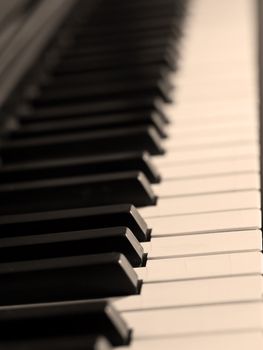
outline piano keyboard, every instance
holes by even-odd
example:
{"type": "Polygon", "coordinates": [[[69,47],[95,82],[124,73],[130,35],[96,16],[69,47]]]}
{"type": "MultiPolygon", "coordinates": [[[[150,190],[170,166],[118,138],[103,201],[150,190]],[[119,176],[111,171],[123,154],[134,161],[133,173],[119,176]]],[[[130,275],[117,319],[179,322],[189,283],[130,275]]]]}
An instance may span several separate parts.
{"type": "MultiPolygon", "coordinates": [[[[0,196],[0,348],[11,350],[37,349],[64,350],[105,350],[117,347],[121,350],[158,350],[163,348],[185,350],[262,349],[263,343],[261,192],[258,81],[256,29],[256,3],[249,0],[199,0],[191,1],[165,0],[122,2],[118,0],[95,2],[57,0],[49,9],[43,2],[33,6],[21,1],[5,7],[0,22],[15,9],[20,15],[0,36],[0,46],[9,48],[5,38],[32,12],[39,24],[39,37],[49,43],[35,67],[16,88],[6,67],[7,83],[3,75],[3,115],[1,143],[0,196]],[[45,15],[52,25],[54,37],[51,41],[40,27],[45,15]]],[[[19,52],[25,63],[24,76],[30,62],[19,52]]],[[[22,73],[18,69],[13,74],[20,82],[22,73]]]]}

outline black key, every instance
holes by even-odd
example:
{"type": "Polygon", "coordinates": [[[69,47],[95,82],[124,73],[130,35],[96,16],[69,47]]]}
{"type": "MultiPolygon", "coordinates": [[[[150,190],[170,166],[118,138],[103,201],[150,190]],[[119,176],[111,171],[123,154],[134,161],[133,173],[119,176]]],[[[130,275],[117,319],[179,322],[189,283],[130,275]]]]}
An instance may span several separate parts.
{"type": "Polygon", "coordinates": [[[66,210],[16,215],[0,216],[0,237],[17,237],[27,235],[37,235],[49,233],[63,232],[101,228],[104,228],[118,226],[124,226],[130,229],[139,241],[147,241],[150,237],[150,232],[145,222],[133,205],[124,204],[122,205],[115,205],[99,207],[66,210]]]}
{"type": "MultiPolygon", "coordinates": [[[[172,36],[177,23],[174,20],[174,15],[167,12],[165,17],[158,14],[149,18],[140,18],[133,22],[130,22],[129,26],[125,25],[125,23],[114,25],[114,22],[110,27],[100,26],[88,26],[84,24],[76,26],[72,32],[72,36],[73,40],[76,39],[76,45],[81,45],[84,39],[87,42],[102,45],[106,42],[106,45],[111,42],[121,41],[121,45],[126,39],[128,46],[133,38],[141,39],[154,34],[153,38],[156,39],[162,38],[164,43],[167,36],[172,36]]],[[[126,21],[123,17],[122,20],[126,21]]],[[[132,44],[135,42],[133,39],[132,44]]]]}
{"type": "Polygon", "coordinates": [[[10,307],[0,308],[0,317],[1,341],[19,341],[34,340],[51,337],[64,337],[62,336],[73,337],[95,335],[104,335],[114,346],[129,344],[130,332],[126,324],[118,312],[108,303],[104,301],[81,301],[79,302],[66,302],[36,305],[32,305],[16,307],[10,307]]]}
{"type": "Polygon", "coordinates": [[[146,80],[142,81],[124,81],[117,83],[104,84],[104,85],[99,84],[94,86],[89,84],[80,86],[66,86],[58,90],[47,89],[46,91],[37,88],[31,89],[25,94],[26,101],[35,106],[47,106],[63,104],[69,104],[78,102],[99,101],[107,98],[137,95],[141,94],[145,95],[149,94],[159,96],[169,103],[171,88],[167,82],[152,80],[146,80]]]}
{"type": "Polygon", "coordinates": [[[9,262],[33,260],[61,257],[86,255],[115,252],[120,252],[126,257],[132,266],[137,267],[142,266],[145,257],[142,247],[128,227],[111,227],[100,229],[53,233],[38,235],[26,235],[22,237],[0,238],[0,262],[9,262]]]}
{"type": "Polygon", "coordinates": [[[38,303],[96,298],[137,294],[139,290],[139,282],[136,274],[131,266],[125,256],[119,253],[105,253],[103,254],[48,259],[5,263],[0,263],[0,305],[12,305],[38,303]]]}
{"type": "Polygon", "coordinates": [[[123,127],[148,126],[153,126],[161,137],[165,137],[166,135],[164,127],[168,120],[163,115],[156,111],[145,110],[147,111],[142,111],[127,113],[123,113],[103,116],[103,115],[90,116],[86,117],[84,116],[72,118],[62,118],[62,117],[46,120],[21,120],[21,126],[15,130],[11,128],[8,136],[13,139],[17,139],[35,137],[40,137],[49,135],[88,131],[106,130],[123,127]]]}
{"type": "Polygon", "coordinates": [[[73,337],[66,336],[61,337],[51,337],[26,340],[14,341],[0,341],[0,348],[7,350],[56,350],[111,350],[112,348],[110,344],[107,339],[101,336],[71,336],[73,337]]]}
{"type": "Polygon", "coordinates": [[[55,78],[51,76],[47,75],[47,73],[43,72],[39,79],[39,86],[47,88],[52,88],[53,90],[57,90],[63,87],[69,85],[74,86],[79,86],[89,84],[109,84],[113,82],[117,82],[125,80],[129,81],[130,80],[136,79],[140,80],[145,79],[165,79],[170,71],[166,67],[161,68],[155,64],[150,64],[140,69],[134,70],[130,70],[125,67],[117,67],[113,70],[103,71],[101,72],[97,71],[93,71],[86,73],[79,73],[61,76],[55,78]]]}
{"type": "Polygon", "coordinates": [[[162,113],[163,107],[162,101],[160,98],[156,98],[156,96],[148,96],[146,97],[133,97],[118,99],[118,98],[107,100],[101,101],[99,104],[98,102],[82,103],[73,104],[69,106],[57,106],[41,108],[31,108],[28,106],[23,106],[19,108],[17,112],[17,117],[21,120],[26,121],[44,120],[46,121],[50,119],[52,120],[69,117],[70,118],[80,116],[86,116],[84,117],[100,115],[104,114],[105,116],[110,114],[127,112],[134,111],[139,111],[142,109],[147,109],[156,110],[162,113]]]}
{"type": "Polygon", "coordinates": [[[154,155],[164,153],[159,135],[153,127],[135,127],[133,128],[121,128],[114,130],[108,130],[70,134],[48,136],[40,138],[32,138],[24,140],[10,141],[3,142],[0,151],[3,163],[20,162],[68,157],[95,155],[107,153],[121,152],[146,151],[154,155]]]}
{"type": "Polygon", "coordinates": [[[75,176],[122,172],[133,171],[142,171],[150,183],[159,183],[160,179],[160,176],[157,170],[151,162],[150,156],[145,152],[141,153],[120,153],[105,155],[94,157],[81,157],[64,159],[48,160],[40,162],[34,162],[25,164],[11,165],[0,168],[0,184],[15,182],[39,180],[42,179],[59,178],[67,176],[75,176]]]}
{"type": "Polygon", "coordinates": [[[174,38],[166,37],[158,38],[160,37],[153,37],[144,42],[140,41],[133,42],[132,47],[129,43],[123,42],[120,46],[114,45],[113,47],[112,43],[105,42],[100,45],[96,44],[96,46],[86,46],[74,47],[74,50],[72,50],[72,47],[62,50],[59,56],[62,59],[66,58],[81,57],[85,56],[94,57],[98,56],[98,54],[104,54],[108,55],[113,54],[128,53],[133,54],[135,50],[141,52],[150,48],[164,48],[162,49],[170,48],[174,48],[175,44],[174,38]]]}
{"type": "Polygon", "coordinates": [[[176,68],[174,61],[174,57],[171,53],[167,52],[162,54],[158,53],[154,54],[154,53],[140,57],[135,56],[128,59],[124,60],[110,60],[102,62],[90,61],[85,62],[83,59],[77,59],[69,61],[71,62],[59,63],[52,72],[52,75],[62,75],[76,73],[80,72],[82,73],[96,70],[101,71],[106,70],[113,70],[117,67],[122,66],[136,71],[138,69],[143,69],[144,66],[150,64],[156,64],[161,66],[167,67],[173,70],[176,68]]]}
{"type": "Polygon", "coordinates": [[[143,174],[139,172],[125,172],[121,173],[104,174],[98,175],[46,180],[41,180],[30,182],[7,184],[0,186],[0,214],[13,214],[52,210],[65,209],[114,204],[132,203],[138,207],[156,204],[156,197],[152,191],[149,183],[143,174]]]}

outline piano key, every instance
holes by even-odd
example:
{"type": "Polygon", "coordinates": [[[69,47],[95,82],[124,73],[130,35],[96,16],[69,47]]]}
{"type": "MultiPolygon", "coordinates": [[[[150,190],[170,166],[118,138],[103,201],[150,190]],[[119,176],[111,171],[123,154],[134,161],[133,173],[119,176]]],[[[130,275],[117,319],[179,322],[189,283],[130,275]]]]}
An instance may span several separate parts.
{"type": "Polygon", "coordinates": [[[10,130],[8,137],[13,139],[17,139],[48,135],[71,132],[80,132],[85,130],[90,131],[94,131],[102,129],[111,129],[130,126],[153,126],[161,137],[166,136],[165,125],[167,122],[161,114],[155,111],[142,110],[135,113],[123,113],[104,116],[105,115],[96,115],[95,117],[89,116],[87,119],[85,116],[77,117],[72,120],[67,118],[60,117],[59,120],[54,119],[46,121],[40,120],[28,120],[30,121],[23,120],[21,121],[23,125],[19,128],[15,130],[10,130]]]}
{"type": "Polygon", "coordinates": [[[112,300],[113,304],[118,311],[123,312],[128,311],[156,309],[158,308],[196,306],[212,304],[236,302],[261,300],[262,294],[262,277],[259,273],[258,275],[246,276],[212,278],[205,280],[195,280],[171,282],[166,282],[147,284],[143,284],[140,295],[131,296],[123,298],[117,298],[112,300]],[[162,293],[158,292],[162,289],[162,293]]]}
{"type": "Polygon", "coordinates": [[[198,306],[191,308],[174,308],[155,310],[123,312],[122,314],[125,319],[134,330],[134,338],[146,338],[164,336],[164,337],[175,336],[186,336],[212,334],[216,334],[225,332],[248,331],[262,330],[262,301],[255,301],[256,302],[226,304],[224,305],[216,305],[198,306]]]}
{"type": "Polygon", "coordinates": [[[251,141],[241,145],[234,145],[229,146],[219,145],[219,147],[206,148],[198,149],[200,148],[190,149],[179,150],[181,151],[175,150],[167,151],[167,153],[164,157],[160,157],[156,158],[155,162],[156,166],[161,166],[165,164],[175,163],[182,162],[194,162],[208,160],[214,161],[215,160],[226,160],[230,158],[233,159],[250,156],[255,157],[259,157],[259,152],[258,143],[255,141],[251,142],[251,141]]]}
{"type": "MultiPolygon", "coordinates": [[[[160,197],[157,202],[159,204],[156,206],[140,208],[139,211],[142,216],[146,219],[150,218],[165,217],[173,215],[181,215],[186,214],[211,212],[243,209],[252,208],[260,209],[260,193],[258,190],[254,191],[239,191],[233,190],[233,192],[228,192],[204,194],[192,194],[180,195],[172,197],[160,197]]],[[[171,189],[171,196],[173,193],[171,189]]]]}
{"type": "Polygon", "coordinates": [[[25,164],[16,164],[7,166],[0,168],[0,178],[2,184],[6,183],[37,180],[41,179],[58,178],[66,176],[74,176],[122,172],[138,170],[142,172],[150,183],[158,183],[160,180],[160,176],[156,167],[154,167],[148,153],[146,152],[133,152],[128,153],[120,152],[120,153],[101,155],[94,157],[78,157],[43,161],[39,162],[37,161],[25,164]]]}
{"type": "Polygon", "coordinates": [[[40,106],[64,104],[68,104],[72,102],[83,102],[99,100],[100,102],[104,98],[110,98],[116,96],[120,97],[123,96],[129,96],[137,94],[154,94],[161,97],[166,101],[169,101],[171,87],[163,81],[149,80],[145,80],[141,82],[137,80],[137,82],[123,82],[116,84],[112,83],[108,85],[104,84],[103,86],[99,85],[91,86],[88,84],[87,86],[73,87],[71,86],[62,88],[56,92],[49,89],[45,91],[36,88],[33,90],[29,90],[25,97],[27,102],[35,106],[40,106]]]}
{"type": "Polygon", "coordinates": [[[87,207],[96,205],[119,204],[131,202],[138,206],[154,205],[156,201],[156,197],[152,190],[149,183],[143,173],[137,172],[125,172],[121,173],[105,174],[100,175],[76,177],[46,180],[40,180],[32,182],[15,183],[0,185],[0,201],[1,205],[0,214],[13,214],[51,210],[68,209],[87,207]]]}
{"type": "Polygon", "coordinates": [[[177,337],[178,336],[160,337],[151,336],[150,338],[138,338],[134,339],[129,347],[120,347],[119,350],[158,350],[162,348],[168,349],[169,347],[175,349],[177,348],[183,350],[194,350],[198,349],[209,350],[212,348],[216,350],[233,349],[237,346],[239,350],[247,350],[248,348],[261,349],[263,345],[263,338],[261,330],[249,330],[243,331],[240,331],[205,334],[194,334],[177,337]]]}
{"type": "Polygon", "coordinates": [[[160,99],[148,96],[146,97],[132,97],[124,99],[113,99],[101,101],[98,105],[97,101],[93,103],[83,103],[73,104],[70,106],[57,106],[43,108],[39,109],[35,108],[31,108],[26,105],[18,107],[17,114],[19,120],[27,121],[34,120],[44,120],[69,117],[70,118],[80,116],[94,116],[96,115],[118,113],[136,111],[143,109],[151,109],[156,110],[161,112],[164,107],[160,99]]]}
{"type": "Polygon", "coordinates": [[[80,133],[76,134],[72,133],[71,134],[48,136],[40,138],[35,137],[26,140],[8,141],[2,144],[1,151],[2,158],[4,163],[17,162],[23,162],[35,160],[58,158],[59,157],[69,157],[85,155],[97,155],[105,153],[112,153],[117,152],[121,149],[123,152],[138,151],[147,151],[151,154],[161,154],[164,152],[161,146],[161,140],[156,130],[152,127],[135,127],[133,128],[121,128],[114,130],[108,130],[80,133]]]}
{"type": "Polygon", "coordinates": [[[86,337],[90,335],[103,335],[114,345],[125,345],[129,342],[130,332],[124,320],[112,305],[104,301],[78,301],[76,302],[64,302],[17,306],[1,307],[0,311],[0,321],[2,332],[1,341],[15,340],[22,341],[35,340],[50,337],[68,336],[77,337],[79,336],[86,337]]]}
{"type": "Polygon", "coordinates": [[[212,123],[206,123],[206,120],[200,121],[189,125],[189,123],[184,123],[177,125],[176,121],[171,120],[172,122],[169,129],[169,134],[171,137],[170,142],[176,141],[175,136],[178,138],[184,138],[188,137],[188,141],[190,142],[194,139],[201,138],[207,139],[211,139],[217,141],[217,137],[221,137],[240,136],[245,136],[247,130],[247,134],[256,138],[258,137],[258,120],[255,118],[249,120],[245,120],[233,121],[231,119],[227,121],[222,120],[217,122],[212,123]]]}
{"type": "MultiPolygon", "coordinates": [[[[193,178],[213,176],[230,174],[247,173],[259,173],[259,162],[257,156],[248,156],[248,157],[223,160],[207,161],[209,162],[204,161],[182,164],[178,163],[172,164],[165,164],[159,167],[160,172],[162,177],[164,181],[172,179],[176,179],[193,178]]],[[[153,158],[153,164],[155,163],[153,158]]]]}
{"type": "Polygon", "coordinates": [[[252,190],[250,189],[260,190],[260,175],[257,173],[246,173],[244,174],[234,174],[209,177],[205,177],[205,182],[204,178],[176,179],[163,182],[157,185],[153,185],[153,189],[158,196],[163,197],[167,197],[183,195],[190,195],[194,194],[233,191],[252,190]]]}
{"type": "Polygon", "coordinates": [[[75,336],[71,337],[67,336],[61,337],[56,337],[32,339],[25,341],[25,340],[17,342],[18,341],[8,341],[0,342],[0,346],[5,349],[10,350],[32,350],[36,349],[41,350],[46,350],[47,348],[51,350],[108,350],[112,349],[111,345],[104,337],[98,336],[75,336]]]}
{"type": "Polygon", "coordinates": [[[198,147],[213,147],[221,145],[232,145],[245,143],[253,141],[259,139],[254,129],[251,133],[248,129],[247,132],[241,133],[233,134],[235,133],[226,134],[228,133],[220,134],[218,130],[216,135],[211,134],[208,130],[209,135],[204,136],[197,130],[195,135],[176,135],[175,138],[164,140],[164,148],[171,150],[175,149],[179,151],[183,149],[198,147]]]}
{"type": "Polygon", "coordinates": [[[234,99],[242,97],[255,97],[256,89],[254,85],[244,84],[222,84],[221,86],[218,84],[211,89],[211,87],[207,86],[208,87],[202,86],[202,89],[197,89],[191,88],[187,89],[183,89],[173,96],[185,101],[200,100],[216,100],[216,101],[232,98],[234,99]]]}
{"type": "MultiPolygon", "coordinates": [[[[140,50],[140,52],[143,52],[149,48],[162,48],[164,49],[169,48],[173,48],[175,45],[174,38],[168,37],[158,38],[160,37],[153,37],[144,42],[141,41],[133,42],[132,48],[128,43],[122,42],[121,47],[117,46],[113,46],[110,42],[105,42],[100,45],[97,42],[95,46],[84,47],[80,46],[75,46],[73,51],[72,47],[66,48],[59,54],[62,59],[66,58],[77,57],[83,57],[87,56],[92,57],[98,57],[99,54],[108,55],[117,55],[121,53],[126,53],[132,54],[136,50],[140,50]]],[[[174,81],[173,77],[171,76],[169,81],[174,81]]]]}
{"type": "MultiPolygon", "coordinates": [[[[178,103],[177,110],[177,119],[179,120],[183,118],[187,122],[191,122],[194,120],[198,121],[198,118],[205,119],[209,119],[212,121],[223,116],[229,120],[230,118],[250,120],[255,118],[257,111],[255,107],[254,101],[249,100],[242,98],[244,99],[238,99],[235,101],[231,101],[231,104],[224,101],[199,101],[199,100],[186,104],[182,106],[178,103]],[[202,115],[199,117],[197,117],[196,112],[198,110],[202,111],[202,115]]],[[[164,111],[171,119],[175,114],[174,104],[167,104],[163,105],[164,111]]]]}
{"type": "Polygon", "coordinates": [[[159,236],[197,233],[216,232],[239,230],[256,229],[261,228],[261,214],[259,209],[242,209],[236,210],[216,212],[199,213],[169,216],[150,218],[147,219],[148,226],[153,228],[152,231],[152,237],[159,236]]]}
{"type": "MultiPolygon", "coordinates": [[[[52,70],[52,74],[56,76],[59,75],[65,75],[73,73],[83,72],[87,72],[97,70],[101,71],[104,70],[111,70],[121,65],[129,68],[133,70],[139,69],[143,69],[143,66],[149,64],[158,64],[161,66],[168,67],[174,69],[175,67],[173,58],[170,52],[165,51],[154,48],[152,49],[148,49],[145,53],[141,55],[139,54],[135,56],[130,55],[126,57],[122,57],[121,53],[119,58],[114,57],[104,60],[102,55],[102,60],[97,60],[93,57],[81,58],[72,58],[65,60],[61,62],[52,70]]],[[[89,45],[86,39],[81,39],[84,45],[89,45]]],[[[163,32],[167,35],[167,29],[163,32]]],[[[138,37],[137,40],[141,40],[138,37]]],[[[141,33],[138,35],[141,36],[141,33]]],[[[151,34],[148,35],[151,37],[151,34]]]]}
{"type": "Polygon", "coordinates": [[[148,260],[173,257],[179,257],[199,255],[213,254],[249,251],[262,251],[262,235],[260,230],[245,230],[243,231],[239,231],[199,234],[177,236],[159,237],[153,237],[150,242],[143,242],[142,245],[148,260]]]}
{"type": "Polygon", "coordinates": [[[86,256],[68,257],[6,263],[0,263],[1,297],[0,305],[9,305],[52,302],[58,301],[77,300],[93,298],[101,298],[105,297],[138,293],[139,287],[139,282],[136,274],[124,255],[117,253],[106,253],[86,256]]]}
{"type": "Polygon", "coordinates": [[[122,13],[122,20],[131,20],[131,15],[136,16],[136,21],[130,21],[130,26],[121,26],[122,32],[119,26],[103,26],[99,25],[91,26],[87,27],[87,24],[85,23],[74,26],[74,31],[71,36],[75,39],[84,39],[93,41],[97,44],[104,44],[103,40],[105,37],[107,44],[111,39],[116,40],[123,40],[127,35],[129,39],[134,35],[141,34],[140,38],[149,33],[156,32],[156,38],[158,38],[158,33],[163,30],[173,30],[176,26],[174,14],[168,7],[165,14],[162,8],[159,13],[152,14],[139,12],[137,8],[136,14],[131,14],[131,10],[126,15],[122,13]],[[128,16],[128,18],[124,17],[128,16]]]}
{"type": "Polygon", "coordinates": [[[143,249],[131,231],[125,227],[111,227],[102,229],[75,231],[36,235],[26,235],[22,237],[0,238],[0,262],[8,262],[32,260],[60,257],[87,255],[114,252],[119,252],[124,255],[132,266],[138,267],[142,265],[145,259],[143,249]]]}
{"type": "MultiPolygon", "coordinates": [[[[46,72],[40,75],[39,82],[39,86],[45,88],[50,88],[54,90],[59,89],[64,86],[69,85],[73,86],[76,85],[80,86],[84,84],[96,84],[109,83],[113,81],[123,81],[123,79],[143,79],[141,78],[150,79],[165,79],[168,73],[168,68],[160,68],[160,66],[156,64],[150,64],[144,67],[143,71],[132,71],[125,67],[121,66],[113,70],[103,71],[93,71],[82,73],[78,73],[67,75],[53,77],[46,72]]],[[[73,52],[77,53],[79,51],[76,47],[73,52]]],[[[88,48],[80,48],[81,50],[86,49],[93,49],[90,47],[88,48]]],[[[136,48],[134,43],[132,51],[136,48]]],[[[142,43],[138,42],[136,45],[141,45],[142,43]]],[[[128,46],[127,49],[132,50],[128,46]]],[[[109,46],[112,48],[112,45],[109,46]]],[[[72,49],[69,50],[72,52],[72,49]]]]}
{"type": "Polygon", "coordinates": [[[164,281],[170,281],[194,279],[201,279],[213,277],[218,277],[253,274],[262,274],[262,256],[261,252],[242,252],[238,253],[231,253],[211,255],[196,256],[153,260],[147,261],[146,267],[134,268],[139,277],[145,283],[150,283],[164,281]]]}
{"type": "Polygon", "coordinates": [[[128,227],[139,241],[145,241],[150,239],[150,232],[144,220],[133,205],[125,204],[117,205],[94,207],[86,208],[55,211],[50,211],[46,212],[4,216],[0,216],[0,237],[17,237],[27,235],[37,235],[51,233],[67,232],[71,231],[104,228],[118,226],[123,226],[128,227]]]}

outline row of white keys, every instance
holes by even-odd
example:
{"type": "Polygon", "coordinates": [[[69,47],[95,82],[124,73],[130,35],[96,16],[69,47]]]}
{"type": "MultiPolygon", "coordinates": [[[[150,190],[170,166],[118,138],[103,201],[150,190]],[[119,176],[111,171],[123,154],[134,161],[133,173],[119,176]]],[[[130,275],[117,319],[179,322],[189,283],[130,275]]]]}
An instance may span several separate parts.
{"type": "Polygon", "coordinates": [[[189,18],[188,32],[185,37],[183,67],[178,76],[171,75],[171,83],[179,86],[174,97],[177,104],[164,106],[171,122],[167,130],[169,138],[163,142],[168,153],[153,160],[163,179],[162,183],[152,186],[159,198],[156,206],[138,209],[152,231],[151,241],[142,243],[148,257],[146,266],[135,270],[143,282],[140,295],[114,299],[113,303],[133,329],[133,340],[129,348],[133,350],[156,350],[161,348],[187,350],[195,349],[210,350],[262,348],[263,336],[262,271],[263,273],[260,193],[259,130],[257,112],[255,74],[251,52],[251,22],[253,7],[249,0],[222,1],[210,0],[200,0],[191,3],[193,16],[189,18]]]}

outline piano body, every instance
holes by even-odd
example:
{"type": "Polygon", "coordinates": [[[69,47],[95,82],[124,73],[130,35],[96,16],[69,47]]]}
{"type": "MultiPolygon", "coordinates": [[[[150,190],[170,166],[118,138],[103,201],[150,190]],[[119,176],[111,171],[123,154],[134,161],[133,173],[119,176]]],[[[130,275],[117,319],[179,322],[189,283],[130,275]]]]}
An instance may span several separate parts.
{"type": "Polygon", "coordinates": [[[136,0],[132,1],[110,0],[90,1],[78,0],[1,0],[0,5],[0,160],[0,350],[106,350],[117,346],[120,350],[177,349],[184,350],[263,349],[261,194],[261,112],[260,97],[262,93],[262,2],[249,0],[136,0]]]}

